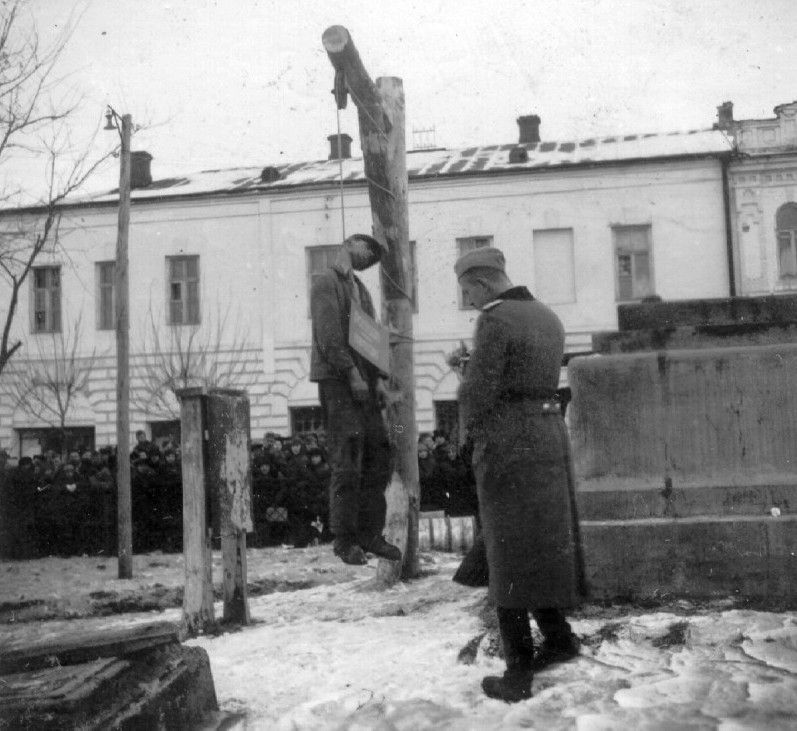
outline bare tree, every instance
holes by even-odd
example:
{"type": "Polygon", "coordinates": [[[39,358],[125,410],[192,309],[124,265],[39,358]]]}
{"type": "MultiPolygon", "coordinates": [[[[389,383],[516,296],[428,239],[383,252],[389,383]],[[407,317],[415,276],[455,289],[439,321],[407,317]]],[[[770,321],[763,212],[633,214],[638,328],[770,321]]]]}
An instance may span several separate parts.
{"type": "Polygon", "coordinates": [[[159,325],[164,317],[155,314],[151,307],[147,314],[144,342],[137,350],[144,355],[141,362],[135,364],[131,381],[131,402],[138,409],[150,415],[169,420],[179,420],[179,406],[175,394],[178,389],[194,387],[244,389],[255,379],[247,371],[244,355],[247,349],[248,331],[242,324],[244,320],[239,316],[232,322],[229,305],[224,311],[217,305],[215,313],[202,324],[188,325],[159,325]]]}
{"type": "Polygon", "coordinates": [[[96,349],[88,355],[80,355],[82,321],[79,317],[71,327],[55,332],[40,335],[33,339],[36,344],[36,355],[9,368],[6,376],[5,388],[16,408],[20,408],[33,419],[59,431],[59,440],[63,452],[69,435],[67,424],[74,408],[76,399],[79,395],[89,395],[89,378],[97,360],[96,349]]]}
{"type": "Polygon", "coordinates": [[[61,204],[80,187],[115,151],[110,151],[92,160],[89,155],[90,142],[76,150],[68,123],[79,105],[79,101],[56,72],[58,62],[78,20],[72,15],[64,30],[52,45],[42,48],[35,25],[25,12],[26,0],[13,0],[0,3],[0,167],[24,158],[44,164],[42,194],[35,194],[9,182],[5,175],[0,181],[0,204],[18,208],[3,216],[0,228],[0,278],[2,294],[0,301],[0,375],[23,342],[12,338],[12,327],[18,308],[21,290],[41,253],[57,248],[59,227],[63,213],[61,204]],[[20,210],[22,199],[28,207],[20,210]]]}

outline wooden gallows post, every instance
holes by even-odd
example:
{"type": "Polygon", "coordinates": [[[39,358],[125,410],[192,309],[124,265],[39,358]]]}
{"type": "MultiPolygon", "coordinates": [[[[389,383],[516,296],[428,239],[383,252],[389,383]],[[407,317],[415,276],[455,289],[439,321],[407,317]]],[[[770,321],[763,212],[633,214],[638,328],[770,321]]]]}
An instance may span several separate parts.
{"type": "Polygon", "coordinates": [[[387,493],[388,505],[387,520],[388,540],[400,548],[404,556],[402,564],[380,559],[376,577],[387,585],[418,574],[418,529],[419,487],[415,409],[411,292],[413,281],[409,250],[404,97],[402,79],[394,77],[380,77],[374,85],[363,65],[348,31],[343,26],[331,26],[323,32],[322,41],[336,73],[336,97],[339,107],[345,106],[345,93],[350,94],[358,109],[360,137],[372,213],[374,236],[387,242],[390,253],[381,261],[382,321],[391,331],[390,366],[392,386],[401,392],[402,400],[389,410],[388,418],[392,449],[392,479],[387,493]]]}

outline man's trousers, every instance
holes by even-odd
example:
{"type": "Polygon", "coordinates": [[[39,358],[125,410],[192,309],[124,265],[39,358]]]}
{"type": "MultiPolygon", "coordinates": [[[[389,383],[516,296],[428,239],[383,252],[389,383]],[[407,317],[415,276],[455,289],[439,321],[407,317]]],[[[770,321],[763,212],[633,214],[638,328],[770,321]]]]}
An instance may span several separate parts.
{"type": "Polygon", "coordinates": [[[355,403],[348,383],[338,380],[326,379],[319,382],[319,396],[324,415],[327,441],[328,459],[332,471],[330,481],[330,528],[335,537],[336,543],[368,545],[375,536],[381,536],[385,523],[386,506],[385,493],[390,477],[390,454],[388,438],[381,412],[373,395],[364,403],[355,403]]]}

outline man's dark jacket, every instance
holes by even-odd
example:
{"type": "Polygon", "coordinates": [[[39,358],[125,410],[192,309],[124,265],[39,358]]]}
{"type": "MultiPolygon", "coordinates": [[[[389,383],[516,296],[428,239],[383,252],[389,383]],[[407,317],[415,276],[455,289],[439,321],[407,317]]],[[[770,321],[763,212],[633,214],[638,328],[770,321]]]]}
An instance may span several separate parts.
{"type": "Polygon", "coordinates": [[[347,381],[350,368],[355,365],[364,379],[372,385],[379,375],[378,369],[363,358],[350,347],[348,341],[350,313],[354,287],[358,289],[361,308],[370,316],[374,317],[374,307],[367,289],[351,270],[347,270],[339,264],[335,264],[315,280],[311,293],[312,340],[310,380],[315,382],[331,378],[347,381]]]}

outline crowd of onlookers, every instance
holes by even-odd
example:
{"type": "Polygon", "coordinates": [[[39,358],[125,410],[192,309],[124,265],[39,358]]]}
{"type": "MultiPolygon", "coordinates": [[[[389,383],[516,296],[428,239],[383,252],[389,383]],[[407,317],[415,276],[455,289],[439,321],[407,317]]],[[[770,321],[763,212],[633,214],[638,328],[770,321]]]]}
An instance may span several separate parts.
{"type": "Polygon", "coordinates": [[[478,507],[474,475],[471,470],[469,457],[460,450],[456,443],[450,441],[445,432],[438,430],[431,433],[423,433],[419,436],[418,447],[418,457],[420,492],[420,511],[444,511],[448,516],[477,515],[478,507]]]}
{"type": "MultiPolygon", "coordinates": [[[[108,445],[97,449],[77,448],[63,456],[51,450],[38,455],[21,457],[16,464],[0,449],[0,557],[29,558],[34,556],[116,553],[116,448],[108,445]]],[[[289,438],[268,431],[261,442],[251,447],[253,532],[248,537],[248,545],[261,546],[287,543],[299,547],[331,539],[328,524],[328,491],[331,472],[323,432],[301,434],[289,438]]],[[[180,443],[175,438],[152,442],[139,430],[130,456],[133,552],[178,551],[182,549],[182,484],[180,443]]],[[[443,510],[450,515],[475,514],[477,507],[473,475],[455,444],[449,444],[445,434],[439,431],[419,436],[418,455],[422,512],[443,510]]]]}

